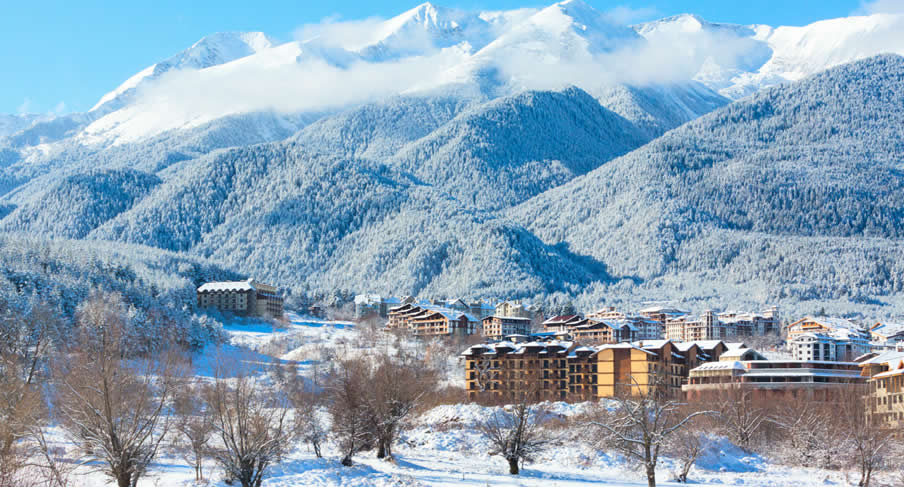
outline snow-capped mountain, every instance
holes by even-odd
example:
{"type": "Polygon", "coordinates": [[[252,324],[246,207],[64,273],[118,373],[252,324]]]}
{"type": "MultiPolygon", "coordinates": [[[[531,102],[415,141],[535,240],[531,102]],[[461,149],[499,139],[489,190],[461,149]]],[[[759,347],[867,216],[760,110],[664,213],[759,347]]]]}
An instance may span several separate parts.
{"type": "Polygon", "coordinates": [[[878,14],[825,20],[801,27],[788,26],[742,25],[711,23],[695,15],[684,14],[634,26],[635,30],[649,41],[654,51],[671,49],[683,51],[686,57],[696,69],[693,78],[729,98],[737,99],[773,85],[798,80],[835,66],[883,53],[904,54],[904,15],[878,14]]]}
{"type": "Polygon", "coordinates": [[[224,32],[206,36],[187,49],[165,60],[150,66],[129,78],[115,89],[103,96],[90,111],[110,112],[128,103],[127,95],[131,94],[143,84],[155,80],[165,73],[174,70],[199,70],[226,63],[273,47],[275,42],[262,32],[224,32]]]}
{"type": "MultiPolygon", "coordinates": [[[[831,20],[803,27],[715,24],[689,14],[628,27],[576,0],[543,8],[498,12],[469,12],[424,4],[390,20],[304,27],[294,41],[279,43],[260,33],[217,34],[143,71],[104,97],[93,111],[31,121],[8,117],[8,135],[0,135],[0,231],[140,244],[214,259],[229,267],[308,289],[509,296],[567,293],[597,302],[603,296],[683,294],[685,284],[715,279],[741,301],[830,299],[869,304],[872,295],[904,295],[900,282],[881,277],[898,275],[901,203],[899,173],[902,57],[882,56],[827,70],[827,66],[885,51],[904,51],[901,16],[878,15],[831,20]],[[786,264],[793,261],[814,282],[849,283],[823,286],[797,282],[786,264]],[[846,251],[842,270],[823,265],[835,251],[846,251]],[[869,253],[882,256],[882,268],[870,268],[869,253]]],[[[694,289],[701,300],[718,292],[694,289]]]]}
{"type": "MultiPolygon", "coordinates": [[[[190,130],[221,118],[248,113],[301,114],[328,113],[389,96],[453,90],[469,96],[500,97],[526,90],[558,90],[573,84],[600,98],[617,86],[676,85],[683,91],[702,91],[695,82],[734,100],[772,85],[799,79],[836,65],[884,52],[904,53],[904,16],[883,14],[828,20],[801,27],[719,24],[688,14],[633,26],[619,25],[613,18],[579,0],[567,0],[545,8],[490,12],[465,11],[425,3],[388,20],[351,23],[329,23],[301,28],[296,40],[281,43],[261,32],[228,32],[209,35],[188,49],[144,69],[101,98],[79,125],[69,127],[63,136],[74,136],[78,145],[97,147],[136,142],[173,130],[190,130]]],[[[56,135],[30,138],[45,143],[59,139],[56,135]]]]}

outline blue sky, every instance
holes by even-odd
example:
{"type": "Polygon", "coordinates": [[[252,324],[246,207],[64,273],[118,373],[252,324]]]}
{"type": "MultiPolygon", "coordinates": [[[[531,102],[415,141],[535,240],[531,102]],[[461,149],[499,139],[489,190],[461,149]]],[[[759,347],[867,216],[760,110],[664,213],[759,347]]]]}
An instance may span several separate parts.
{"type": "MultiPolygon", "coordinates": [[[[0,13],[0,59],[4,68],[0,81],[0,113],[83,111],[89,109],[101,96],[138,71],[187,47],[205,35],[219,31],[240,30],[263,31],[281,40],[291,40],[293,31],[306,24],[317,23],[326,18],[343,19],[361,19],[371,17],[391,17],[417,5],[419,0],[361,0],[337,2],[302,0],[178,0],[132,1],[7,0],[0,13]]],[[[711,21],[779,25],[802,25],[819,20],[850,15],[870,7],[859,0],[673,0],[628,1],[585,0],[600,11],[616,11],[638,21],[686,12],[696,13],[711,21]]],[[[476,10],[487,10],[546,5],[553,2],[501,0],[436,0],[434,4],[476,10]]],[[[898,3],[904,0],[876,0],[875,4],[898,3]]]]}

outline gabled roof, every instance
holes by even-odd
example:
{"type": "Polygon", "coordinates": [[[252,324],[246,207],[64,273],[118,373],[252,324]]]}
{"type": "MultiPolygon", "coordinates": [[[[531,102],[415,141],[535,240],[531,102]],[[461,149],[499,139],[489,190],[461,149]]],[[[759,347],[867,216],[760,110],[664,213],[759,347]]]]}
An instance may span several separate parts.
{"type": "Polygon", "coordinates": [[[720,344],[725,344],[720,340],[703,340],[699,341],[692,342],[698,345],[701,349],[706,350],[712,350],[716,348],[720,344]]]}

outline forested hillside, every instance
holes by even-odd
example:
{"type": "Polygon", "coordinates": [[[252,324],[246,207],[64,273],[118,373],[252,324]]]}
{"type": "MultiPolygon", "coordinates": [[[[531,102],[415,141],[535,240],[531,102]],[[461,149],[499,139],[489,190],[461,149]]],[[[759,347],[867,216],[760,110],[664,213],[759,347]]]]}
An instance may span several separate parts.
{"type": "Polygon", "coordinates": [[[490,100],[450,92],[390,98],[319,119],[285,140],[216,151],[218,135],[233,125],[219,122],[183,141],[172,133],[145,145],[116,147],[67,167],[72,174],[38,179],[4,198],[0,226],[8,230],[146,245],[211,259],[243,275],[253,275],[311,294],[370,292],[487,297],[573,296],[580,304],[676,299],[755,306],[771,302],[806,311],[809,300],[826,300],[839,308],[892,313],[901,308],[900,223],[904,206],[901,184],[904,60],[891,54],[837,68],[796,83],[774,88],[715,111],[647,141],[720,101],[692,90],[682,93],[677,87],[613,88],[603,101],[577,88],[524,93],[490,100]]]}
{"type": "Polygon", "coordinates": [[[686,293],[727,284],[760,287],[769,299],[849,299],[856,302],[902,292],[899,238],[904,207],[901,172],[904,167],[904,135],[900,130],[904,118],[904,57],[882,56],[833,69],[798,83],[770,89],[693,121],[573,182],[550,191],[514,209],[509,214],[549,244],[567,242],[574,251],[606,263],[614,275],[633,275],[645,282],[683,273],[686,293]]]}
{"type": "Polygon", "coordinates": [[[135,326],[136,336],[132,337],[136,346],[152,346],[158,340],[171,337],[190,347],[199,347],[220,335],[220,326],[215,320],[195,314],[196,286],[211,280],[236,279],[245,277],[197,258],[145,247],[106,242],[58,239],[48,240],[41,237],[4,232],[0,237],[0,312],[27,313],[30,308],[41,306],[50,310],[65,323],[71,323],[79,306],[95,291],[120,293],[129,308],[129,318],[135,326]]]}

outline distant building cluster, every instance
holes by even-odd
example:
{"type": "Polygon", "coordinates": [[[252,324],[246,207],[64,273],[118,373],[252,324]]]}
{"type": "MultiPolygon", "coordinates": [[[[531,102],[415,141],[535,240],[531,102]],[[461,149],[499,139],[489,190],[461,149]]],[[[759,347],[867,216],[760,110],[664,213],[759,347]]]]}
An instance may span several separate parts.
{"type": "Polygon", "coordinates": [[[279,318],[283,317],[283,301],[278,288],[252,279],[244,281],[233,281],[205,283],[197,289],[197,304],[199,308],[212,308],[244,316],[279,318]]]}

